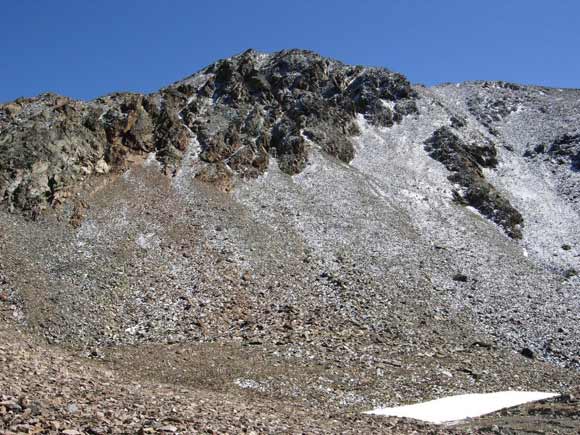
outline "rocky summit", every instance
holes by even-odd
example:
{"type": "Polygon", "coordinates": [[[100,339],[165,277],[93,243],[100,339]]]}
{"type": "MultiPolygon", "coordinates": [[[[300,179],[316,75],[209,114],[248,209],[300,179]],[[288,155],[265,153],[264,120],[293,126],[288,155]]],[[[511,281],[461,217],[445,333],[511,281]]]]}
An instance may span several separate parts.
{"type": "Polygon", "coordinates": [[[422,87],[387,69],[348,65],[301,49],[267,54],[251,50],[221,61],[151,94],[117,93],[84,102],[49,93],[0,104],[0,433],[92,434],[123,433],[577,433],[580,426],[580,276],[580,91],[490,81],[422,87]],[[550,391],[561,397],[442,427],[403,418],[366,415],[362,412],[453,395],[504,390],[550,391]]]}

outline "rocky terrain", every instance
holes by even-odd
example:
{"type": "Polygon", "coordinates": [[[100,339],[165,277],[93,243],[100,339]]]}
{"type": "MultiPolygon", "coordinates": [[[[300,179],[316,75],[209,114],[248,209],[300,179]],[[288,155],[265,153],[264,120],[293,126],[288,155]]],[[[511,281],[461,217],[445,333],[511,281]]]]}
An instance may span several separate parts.
{"type": "Polygon", "coordinates": [[[580,248],[580,91],[477,81],[424,88],[387,69],[351,66],[300,49],[264,54],[248,50],[149,95],[118,93],[85,102],[50,94],[0,104],[0,431],[33,433],[276,432],[336,433],[489,432],[576,432],[579,426],[580,248]],[[360,411],[462,393],[506,390],[556,391],[568,396],[444,428],[401,419],[366,416],[360,411]]]}

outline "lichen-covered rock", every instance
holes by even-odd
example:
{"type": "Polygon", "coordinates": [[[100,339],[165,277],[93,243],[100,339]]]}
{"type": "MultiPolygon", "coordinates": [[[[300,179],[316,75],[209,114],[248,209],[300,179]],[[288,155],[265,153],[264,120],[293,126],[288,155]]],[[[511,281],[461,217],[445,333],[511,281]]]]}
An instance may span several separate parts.
{"type": "Polygon", "coordinates": [[[11,208],[15,207],[27,211],[37,211],[61,200],[65,189],[74,187],[94,171],[94,165],[104,156],[106,148],[105,136],[103,130],[92,130],[87,127],[94,113],[89,108],[87,104],[51,94],[45,94],[33,99],[20,100],[18,112],[8,111],[9,120],[4,124],[0,134],[0,199],[5,200],[11,208]]]}
{"type": "Polygon", "coordinates": [[[191,136],[181,122],[175,110],[167,103],[162,109],[160,99],[157,95],[147,96],[136,94],[115,94],[86,103],[52,94],[44,94],[36,98],[22,100],[0,107],[0,117],[2,121],[0,133],[0,200],[6,202],[11,209],[15,208],[35,214],[46,207],[60,203],[81,187],[87,178],[127,168],[130,155],[157,152],[159,160],[167,166],[174,166],[188,146],[191,136]]]}

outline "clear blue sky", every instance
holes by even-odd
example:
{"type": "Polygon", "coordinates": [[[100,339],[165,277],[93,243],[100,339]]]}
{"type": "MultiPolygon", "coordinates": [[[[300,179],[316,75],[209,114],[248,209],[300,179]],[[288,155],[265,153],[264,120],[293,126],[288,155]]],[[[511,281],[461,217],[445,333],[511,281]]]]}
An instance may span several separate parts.
{"type": "Polygon", "coordinates": [[[580,87],[580,1],[576,0],[480,0],[375,0],[318,0],[255,1],[249,0],[194,1],[178,0],[68,0],[4,1],[0,9],[0,102],[50,91],[78,98],[87,99],[115,91],[149,92],[188,75],[214,61],[251,48],[272,52],[285,48],[307,48],[349,63],[384,66],[407,75],[412,81],[429,85],[438,83],[480,79],[495,79],[560,87],[580,87]]]}

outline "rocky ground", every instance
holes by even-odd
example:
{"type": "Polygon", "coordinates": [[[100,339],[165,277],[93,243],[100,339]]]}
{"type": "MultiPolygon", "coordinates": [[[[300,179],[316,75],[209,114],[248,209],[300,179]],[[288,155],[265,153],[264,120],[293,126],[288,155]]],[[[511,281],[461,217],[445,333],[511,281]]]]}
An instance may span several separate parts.
{"type": "Polygon", "coordinates": [[[274,393],[260,390],[258,382],[242,378],[246,376],[280,375],[294,378],[293,384],[287,386],[297,391],[309,384],[304,373],[297,373],[306,368],[310,374],[329,374],[327,370],[275,365],[267,366],[267,357],[239,348],[225,350],[195,346],[166,346],[147,348],[120,349],[98,361],[53,347],[48,347],[14,328],[4,325],[0,331],[0,359],[3,369],[0,374],[0,434],[65,434],[214,433],[464,433],[576,433],[579,422],[580,402],[577,398],[578,390],[563,398],[515,408],[458,425],[436,426],[405,419],[366,416],[357,411],[358,407],[348,409],[336,402],[317,402],[294,396],[291,391],[274,393]]]}
{"type": "Polygon", "coordinates": [[[578,427],[580,268],[578,225],[580,92],[489,82],[443,85],[430,89],[411,85],[402,75],[378,68],[354,67],[304,51],[293,50],[267,55],[251,51],[217,63],[152,95],[116,94],[85,103],[50,94],[0,105],[0,359],[1,431],[50,433],[227,432],[385,433],[502,432],[574,432],[578,427]],[[506,390],[560,391],[567,397],[444,428],[360,413],[378,406],[392,406],[454,394],[506,390]]]}

